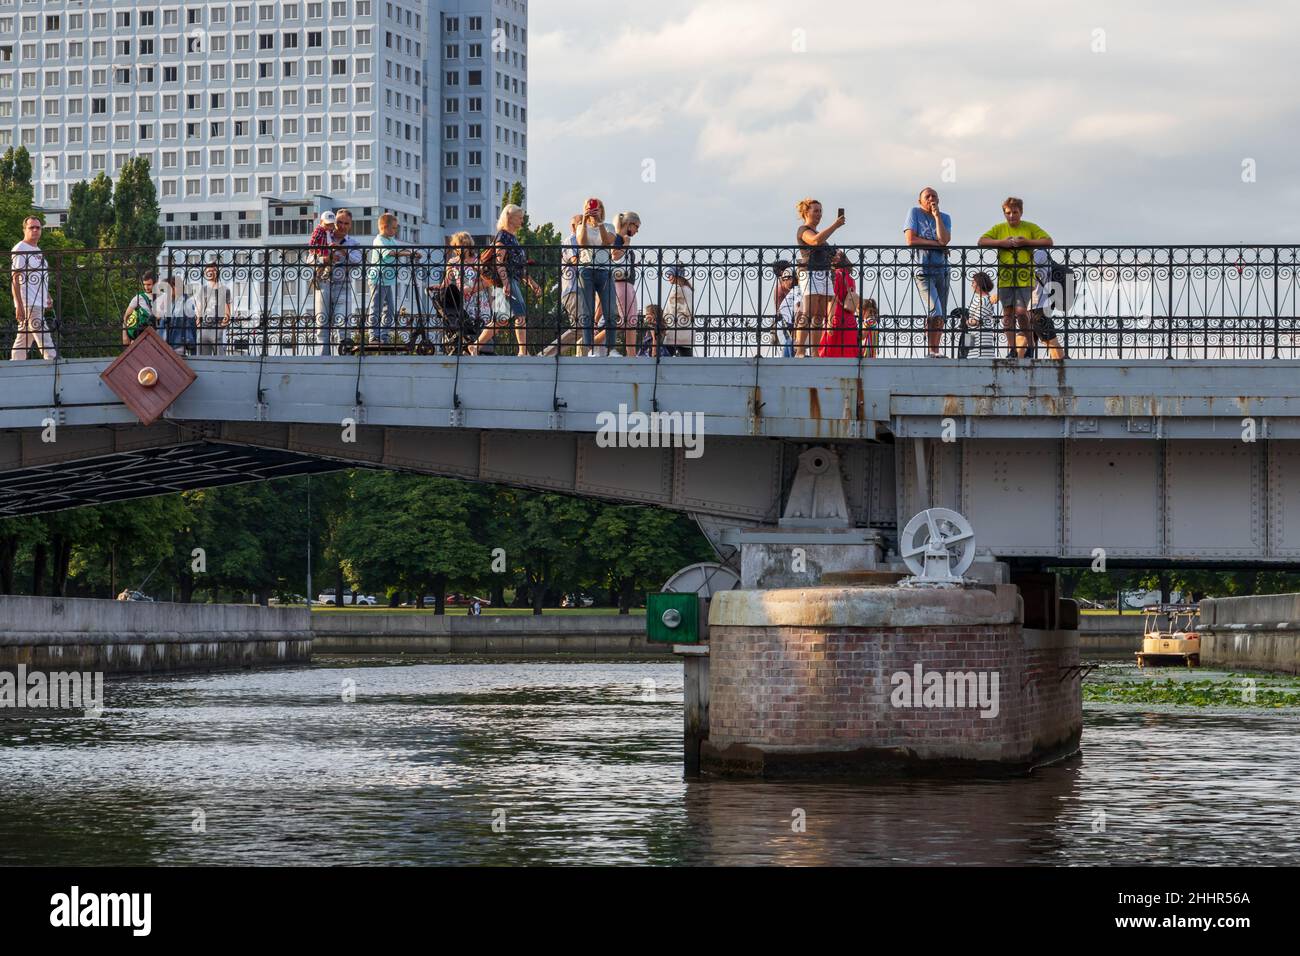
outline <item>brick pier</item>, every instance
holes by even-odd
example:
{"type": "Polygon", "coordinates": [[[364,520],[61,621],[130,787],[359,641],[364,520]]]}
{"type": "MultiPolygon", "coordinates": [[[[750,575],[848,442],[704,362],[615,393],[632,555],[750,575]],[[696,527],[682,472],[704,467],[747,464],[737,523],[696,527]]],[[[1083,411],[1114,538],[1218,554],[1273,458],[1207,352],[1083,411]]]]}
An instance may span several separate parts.
{"type": "Polygon", "coordinates": [[[716,597],[710,615],[710,732],[700,752],[703,772],[765,776],[926,771],[953,772],[1021,771],[1077,751],[1082,721],[1077,632],[1025,629],[1020,595],[1012,585],[966,589],[824,588],[725,592],[716,597]]]}

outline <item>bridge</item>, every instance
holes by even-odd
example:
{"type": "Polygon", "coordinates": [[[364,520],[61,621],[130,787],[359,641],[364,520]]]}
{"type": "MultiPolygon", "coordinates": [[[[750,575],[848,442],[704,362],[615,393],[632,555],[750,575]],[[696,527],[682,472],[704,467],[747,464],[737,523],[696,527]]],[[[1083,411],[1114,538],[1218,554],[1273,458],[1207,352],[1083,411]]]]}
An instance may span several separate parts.
{"type": "Polygon", "coordinates": [[[574,359],[384,356],[368,358],[193,358],[197,380],[158,423],[143,427],[99,379],[106,360],[75,360],[58,364],[56,405],[53,363],[4,363],[0,373],[0,515],[28,514],[168,492],[357,466],[389,468],[658,506],[693,513],[719,545],[732,529],[777,523],[801,452],[815,445],[838,450],[852,523],[892,535],[901,520],[929,505],[949,506],[969,516],[984,546],[999,557],[1087,560],[1102,546],[1111,560],[1287,564],[1300,556],[1300,362],[1066,362],[914,360],[574,359]],[[703,414],[702,454],[691,458],[686,448],[600,447],[601,425],[622,404],[629,412],[703,414]]]}
{"type": "MultiPolygon", "coordinates": [[[[251,347],[187,359],[198,378],[159,422],[144,427],[102,382],[118,320],[58,307],[59,360],[0,363],[0,515],[29,514],[189,489],[354,467],[388,468],[657,506],[693,514],[724,556],[733,553],[737,532],[779,523],[803,452],[821,446],[838,454],[848,525],[876,531],[889,544],[906,518],[928,506],[947,506],[967,515],[991,555],[1031,563],[1087,562],[1103,547],[1110,562],[1279,565],[1300,557],[1300,399],[1297,388],[1295,249],[1274,247],[1058,251],[1084,290],[1056,318],[1071,355],[1066,361],[923,358],[926,318],[916,301],[908,250],[858,249],[851,256],[859,288],[879,295],[883,318],[876,345],[849,358],[773,358],[767,273],[782,249],[674,249],[695,280],[694,358],[474,356],[440,346],[433,354],[310,355],[304,339],[284,335],[290,322],[263,296],[251,347]],[[683,447],[607,447],[601,430],[622,407],[626,413],[702,416],[702,454],[683,447]],[[1136,299],[1163,312],[1134,318],[1136,299]]],[[[269,290],[300,281],[304,266],[290,261],[236,264],[218,251],[218,264],[269,290]]],[[[953,250],[953,303],[964,302],[962,280],[975,268],[997,269],[994,250],[953,250]]],[[[655,301],[671,256],[657,248],[640,260],[639,301],[655,301]]],[[[56,301],[73,302],[81,261],[50,268],[56,301]]],[[[437,279],[436,249],[404,278],[414,307],[424,281],[437,279]]],[[[214,260],[165,251],[182,276],[214,260]]],[[[559,261],[529,267],[548,274],[559,261]]]]}

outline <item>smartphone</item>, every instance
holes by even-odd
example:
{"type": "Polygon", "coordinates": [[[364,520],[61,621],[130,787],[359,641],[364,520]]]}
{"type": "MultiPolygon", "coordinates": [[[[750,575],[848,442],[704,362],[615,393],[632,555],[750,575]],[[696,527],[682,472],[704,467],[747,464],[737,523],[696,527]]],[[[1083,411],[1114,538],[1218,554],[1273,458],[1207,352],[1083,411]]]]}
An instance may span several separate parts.
{"type": "Polygon", "coordinates": [[[845,218],[845,211],[843,207],[838,208],[838,218],[845,218]]]}

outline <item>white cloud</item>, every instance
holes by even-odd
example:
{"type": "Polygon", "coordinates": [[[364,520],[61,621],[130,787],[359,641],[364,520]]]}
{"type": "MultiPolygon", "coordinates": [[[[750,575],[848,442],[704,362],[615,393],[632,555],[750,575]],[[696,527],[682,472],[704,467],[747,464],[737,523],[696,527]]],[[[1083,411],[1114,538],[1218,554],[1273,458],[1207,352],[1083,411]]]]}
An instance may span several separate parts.
{"type": "MultiPolygon", "coordinates": [[[[1249,1],[1229,8],[1194,0],[1169,8],[1103,0],[1081,7],[1004,0],[998,7],[937,0],[923,6],[775,0],[660,0],[653,5],[582,2],[533,4],[530,58],[530,176],[534,217],[565,219],[575,196],[601,189],[613,207],[634,203],[646,219],[643,242],[669,242],[691,238],[699,208],[728,209],[727,226],[710,228],[710,242],[736,239],[787,241],[793,200],[810,191],[832,193],[857,210],[851,242],[896,241],[898,223],[922,183],[941,188],[961,242],[996,218],[997,204],[1009,192],[1024,195],[1061,236],[1133,242],[1135,226],[1153,241],[1178,241],[1177,232],[1205,241],[1207,225],[1236,221],[1273,238],[1300,214],[1269,215],[1267,176],[1280,177],[1299,145],[1291,61],[1300,21],[1290,8],[1249,1]],[[1254,191],[1240,182],[1240,160],[1247,155],[1259,161],[1262,181],[1254,191]],[[657,160],[658,180],[647,184],[639,178],[641,156],[657,160]],[[1107,53],[1092,53],[1093,29],[1106,29],[1107,53]],[[807,53],[790,49],[794,29],[806,30],[807,53]],[[1170,208],[1136,217],[1131,210],[1159,202],[1170,208]],[[956,164],[956,182],[940,180],[946,159],[956,164]]],[[[1275,178],[1270,201],[1297,202],[1295,189],[1275,178]]]]}

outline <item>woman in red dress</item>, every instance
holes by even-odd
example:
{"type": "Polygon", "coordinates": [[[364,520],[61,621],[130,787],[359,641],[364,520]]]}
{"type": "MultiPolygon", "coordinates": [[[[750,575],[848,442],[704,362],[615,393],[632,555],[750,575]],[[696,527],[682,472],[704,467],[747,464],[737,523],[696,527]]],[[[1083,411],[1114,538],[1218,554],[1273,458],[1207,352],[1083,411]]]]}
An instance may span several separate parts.
{"type": "Polygon", "coordinates": [[[819,340],[818,357],[857,357],[860,347],[857,314],[861,306],[852,276],[848,256],[842,251],[837,251],[832,261],[833,273],[833,293],[829,323],[826,317],[819,317],[824,326],[819,340]]]}

